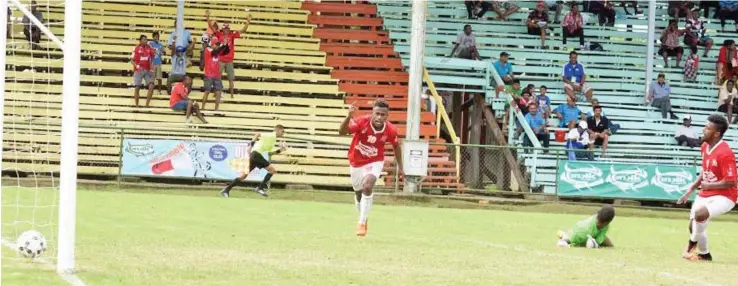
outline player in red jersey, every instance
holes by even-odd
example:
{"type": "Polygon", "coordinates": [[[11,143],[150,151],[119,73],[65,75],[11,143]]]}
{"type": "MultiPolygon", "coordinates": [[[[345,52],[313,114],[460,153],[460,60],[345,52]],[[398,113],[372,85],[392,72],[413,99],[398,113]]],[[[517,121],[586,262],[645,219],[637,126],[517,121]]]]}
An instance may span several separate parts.
{"type": "Polygon", "coordinates": [[[369,211],[373,202],[372,190],[376,180],[380,177],[384,164],[385,143],[389,143],[393,146],[398,167],[401,177],[403,173],[402,152],[398,138],[397,129],[393,124],[387,121],[389,110],[389,106],[386,101],[379,99],[374,103],[372,114],[356,118],[352,117],[356,109],[352,104],[349,108],[349,112],[339,128],[339,135],[354,135],[348,153],[352,185],[355,192],[355,203],[360,214],[356,232],[356,236],[365,236],[367,232],[367,224],[369,211]]]}
{"type": "Polygon", "coordinates": [[[736,162],[735,155],[728,143],[722,140],[728,126],[728,121],[721,115],[715,114],[708,117],[708,122],[703,130],[703,143],[701,147],[702,161],[702,173],[685,194],[678,200],[679,204],[686,203],[691,194],[697,189],[701,188],[694,201],[691,208],[689,229],[691,235],[683,257],[692,261],[711,261],[712,257],[707,246],[707,239],[706,228],[709,220],[731,210],[735,205],[738,194],[738,190],[736,186],[736,162]]]}

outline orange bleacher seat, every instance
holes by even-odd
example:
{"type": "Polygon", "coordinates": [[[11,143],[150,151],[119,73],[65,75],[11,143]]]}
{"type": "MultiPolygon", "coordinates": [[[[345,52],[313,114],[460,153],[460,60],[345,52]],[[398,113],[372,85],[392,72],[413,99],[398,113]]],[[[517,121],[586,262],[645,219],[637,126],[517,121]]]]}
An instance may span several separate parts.
{"type": "Polygon", "coordinates": [[[359,57],[344,57],[330,56],[326,58],[326,65],[334,67],[338,69],[353,68],[363,68],[386,69],[398,71],[402,71],[403,67],[402,62],[398,59],[373,58],[359,57]]]}
{"type": "Polygon", "coordinates": [[[367,82],[371,81],[378,82],[393,82],[408,83],[408,73],[406,72],[375,71],[355,70],[336,70],[331,73],[333,79],[338,79],[344,81],[348,81],[367,82]]]}
{"type": "Polygon", "coordinates": [[[339,83],[339,89],[344,92],[351,94],[362,95],[380,95],[384,97],[406,97],[408,93],[408,86],[400,85],[385,85],[365,84],[343,83],[339,83]]]}
{"type": "Polygon", "coordinates": [[[363,55],[374,56],[381,55],[385,58],[396,55],[392,45],[359,44],[333,43],[322,43],[319,49],[329,55],[342,55],[346,54],[351,55],[363,55]]]}
{"type": "MultiPolygon", "coordinates": [[[[404,113],[390,112],[388,119],[392,122],[405,123],[407,119],[407,115],[404,113]]],[[[434,114],[430,112],[421,112],[421,117],[420,115],[421,124],[430,124],[435,123],[436,118],[434,114]]],[[[361,110],[356,112],[354,116],[363,116],[372,114],[370,110],[361,110]]]]}
{"type": "Polygon", "coordinates": [[[370,15],[377,15],[377,9],[375,5],[371,4],[356,4],[334,3],[328,2],[318,3],[314,3],[304,2],[301,8],[304,10],[308,10],[315,14],[315,12],[321,12],[321,14],[329,13],[346,14],[354,13],[370,15]]]}
{"type": "Polygon", "coordinates": [[[314,30],[313,36],[331,42],[336,41],[346,41],[350,40],[361,41],[370,41],[379,43],[388,44],[390,41],[388,32],[369,31],[355,30],[333,29],[322,28],[314,30]]]}
{"type": "Polygon", "coordinates": [[[383,22],[382,18],[349,17],[339,16],[310,15],[307,20],[311,23],[318,25],[318,27],[331,26],[358,26],[371,27],[374,29],[376,29],[383,26],[383,22]]]}

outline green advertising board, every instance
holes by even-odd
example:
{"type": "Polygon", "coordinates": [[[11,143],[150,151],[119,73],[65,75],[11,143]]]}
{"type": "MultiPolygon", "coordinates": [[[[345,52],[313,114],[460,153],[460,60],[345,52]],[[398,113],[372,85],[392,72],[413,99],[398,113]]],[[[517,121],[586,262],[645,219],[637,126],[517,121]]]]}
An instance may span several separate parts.
{"type": "Polygon", "coordinates": [[[608,163],[585,161],[572,161],[560,160],[558,164],[557,177],[557,195],[563,197],[585,197],[642,200],[678,200],[696,179],[696,168],[691,166],[635,164],[608,163]]]}

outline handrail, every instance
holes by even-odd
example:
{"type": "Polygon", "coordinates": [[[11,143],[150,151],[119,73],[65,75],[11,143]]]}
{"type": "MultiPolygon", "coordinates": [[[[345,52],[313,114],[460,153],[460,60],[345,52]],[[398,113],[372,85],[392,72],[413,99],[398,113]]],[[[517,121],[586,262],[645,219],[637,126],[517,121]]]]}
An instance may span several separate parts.
{"type": "Polygon", "coordinates": [[[443,100],[438,93],[433,82],[432,81],[427,69],[424,68],[423,73],[423,77],[428,86],[428,89],[436,102],[437,110],[436,114],[437,118],[436,117],[437,136],[440,136],[440,131],[442,120],[445,125],[450,136],[454,144],[456,145],[455,150],[455,161],[456,173],[457,179],[460,175],[460,147],[457,145],[460,144],[460,140],[456,133],[450,120],[443,104],[443,100]]]}

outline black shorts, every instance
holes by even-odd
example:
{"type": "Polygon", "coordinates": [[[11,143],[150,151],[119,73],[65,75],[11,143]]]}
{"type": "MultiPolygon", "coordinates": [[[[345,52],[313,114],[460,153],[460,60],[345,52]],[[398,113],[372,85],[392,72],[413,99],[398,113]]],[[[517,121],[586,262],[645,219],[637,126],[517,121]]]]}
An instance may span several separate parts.
{"type": "Polygon", "coordinates": [[[661,47],[659,51],[658,52],[659,55],[662,55],[666,52],[668,56],[673,57],[679,55],[677,54],[682,54],[685,52],[684,51],[683,47],[679,46],[674,48],[661,47]]]}
{"type": "MultiPolygon", "coordinates": [[[[727,113],[728,109],[728,104],[726,103],[727,104],[723,104],[718,107],[718,111],[720,112],[727,113]]],[[[734,105],[733,105],[732,109],[733,113],[738,113],[738,106],[734,105]]]]}
{"type": "Polygon", "coordinates": [[[249,169],[250,171],[256,168],[264,169],[270,166],[270,162],[265,159],[259,152],[255,151],[254,151],[250,153],[249,169]]]}
{"type": "Polygon", "coordinates": [[[541,28],[539,27],[527,27],[527,33],[530,35],[540,35],[541,33],[541,28]]]}
{"type": "Polygon", "coordinates": [[[602,146],[604,141],[603,138],[597,138],[596,140],[595,138],[594,145],[597,146],[602,146]]]}

